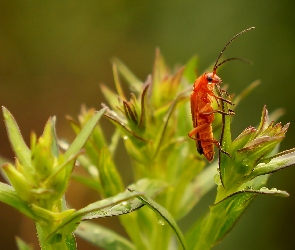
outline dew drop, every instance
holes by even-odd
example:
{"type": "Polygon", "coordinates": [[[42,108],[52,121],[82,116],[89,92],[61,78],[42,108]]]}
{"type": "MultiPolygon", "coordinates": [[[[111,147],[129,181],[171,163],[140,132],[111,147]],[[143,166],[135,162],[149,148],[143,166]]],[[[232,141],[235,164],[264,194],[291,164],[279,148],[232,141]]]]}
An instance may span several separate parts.
{"type": "Polygon", "coordinates": [[[123,139],[126,140],[128,139],[128,136],[123,136],[123,139]]]}
{"type": "Polygon", "coordinates": [[[165,223],[164,219],[160,218],[158,220],[158,224],[162,226],[166,225],[165,224],[165,223]]]}

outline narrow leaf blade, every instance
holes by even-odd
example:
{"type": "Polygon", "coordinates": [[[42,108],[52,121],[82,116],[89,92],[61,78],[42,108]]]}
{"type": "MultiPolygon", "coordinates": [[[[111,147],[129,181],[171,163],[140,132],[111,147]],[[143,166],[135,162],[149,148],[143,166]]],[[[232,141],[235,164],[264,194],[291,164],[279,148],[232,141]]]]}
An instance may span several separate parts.
{"type": "Polygon", "coordinates": [[[106,250],[120,249],[123,250],[135,250],[135,248],[133,244],[129,241],[123,237],[119,235],[113,231],[100,225],[90,222],[86,221],[82,221],[79,226],[75,232],[75,234],[87,241],[98,247],[100,247],[106,250]]]}
{"type": "Polygon", "coordinates": [[[0,182],[0,201],[16,209],[28,217],[34,220],[37,220],[38,218],[32,211],[29,207],[28,204],[21,199],[19,197],[15,190],[14,190],[12,186],[5,184],[0,182]]]}
{"type": "Polygon", "coordinates": [[[68,158],[79,153],[79,152],[84,145],[94,128],[98,121],[105,112],[106,110],[106,108],[104,108],[99,111],[92,117],[89,120],[85,125],[81,131],[77,136],[73,142],[69,147],[65,153],[65,158],[68,158]]]}
{"type": "Polygon", "coordinates": [[[114,64],[115,64],[117,69],[126,80],[129,85],[130,89],[138,93],[141,91],[142,85],[142,81],[139,80],[128,68],[124,63],[117,58],[115,58],[112,60],[114,64]]]}
{"type": "Polygon", "coordinates": [[[14,118],[10,112],[4,107],[2,107],[3,114],[6,127],[8,135],[12,148],[15,153],[16,156],[21,163],[24,167],[28,167],[32,165],[30,160],[31,154],[30,150],[27,146],[22,136],[18,126],[14,118]]]}
{"type": "Polygon", "coordinates": [[[20,238],[18,237],[16,237],[16,241],[18,249],[19,250],[33,250],[33,247],[28,244],[20,238]]]}
{"type": "Polygon", "coordinates": [[[280,153],[276,155],[267,163],[262,163],[257,166],[246,178],[247,181],[252,179],[258,176],[267,174],[272,173],[290,166],[295,164],[295,147],[294,149],[288,150],[280,153]]]}
{"type": "Polygon", "coordinates": [[[284,191],[273,189],[262,188],[259,190],[245,190],[237,192],[227,197],[226,198],[210,207],[210,212],[193,226],[189,231],[186,238],[187,239],[188,249],[207,249],[208,247],[212,247],[228,234],[238,220],[251,202],[258,194],[272,195],[277,196],[286,197],[289,195],[284,191]]]}
{"type": "Polygon", "coordinates": [[[149,198],[145,196],[139,194],[141,193],[138,193],[138,197],[136,197],[140,200],[151,209],[160,216],[163,220],[169,224],[174,231],[183,249],[187,249],[185,247],[185,242],[184,237],[176,222],[170,213],[163,207],[150,198],[149,198]]]}

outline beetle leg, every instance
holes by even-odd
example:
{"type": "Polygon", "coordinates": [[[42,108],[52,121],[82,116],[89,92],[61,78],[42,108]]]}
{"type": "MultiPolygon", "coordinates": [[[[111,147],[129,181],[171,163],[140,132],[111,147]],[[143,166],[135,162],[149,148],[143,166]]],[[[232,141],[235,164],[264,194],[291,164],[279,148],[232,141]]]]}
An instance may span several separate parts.
{"type": "Polygon", "coordinates": [[[235,105],[235,104],[228,100],[224,98],[219,96],[213,95],[214,98],[217,99],[221,100],[231,105],[235,105]]]}
{"type": "Polygon", "coordinates": [[[231,96],[226,90],[222,89],[220,89],[220,91],[229,97],[231,96]]]}
{"type": "Polygon", "coordinates": [[[190,132],[188,135],[190,138],[196,141],[203,142],[210,142],[215,144],[217,148],[219,148],[220,151],[225,154],[229,156],[230,157],[232,156],[229,153],[222,149],[221,145],[220,144],[217,140],[213,139],[203,139],[192,137],[202,130],[211,123],[205,123],[196,127],[191,131],[190,132]]]}
{"type": "Polygon", "coordinates": [[[199,139],[197,139],[192,136],[198,133],[198,132],[202,130],[207,126],[208,126],[209,123],[205,123],[203,124],[198,126],[192,129],[194,130],[190,131],[188,135],[191,139],[197,140],[199,139]]]}
{"type": "Polygon", "coordinates": [[[217,140],[213,139],[203,139],[195,138],[192,136],[199,131],[199,130],[205,127],[205,126],[202,127],[202,128],[198,128],[200,127],[203,125],[207,125],[208,124],[203,124],[193,129],[188,135],[190,138],[196,141],[203,142],[209,142],[214,143],[219,150],[223,153],[229,156],[230,157],[232,156],[229,153],[222,149],[221,145],[220,144],[217,140]],[[197,132],[195,132],[196,130],[197,132]]]}
{"type": "Polygon", "coordinates": [[[207,112],[201,113],[204,115],[209,115],[215,113],[219,113],[225,115],[235,115],[235,112],[234,111],[229,109],[229,111],[227,112],[220,110],[213,110],[209,112],[207,112]]]}

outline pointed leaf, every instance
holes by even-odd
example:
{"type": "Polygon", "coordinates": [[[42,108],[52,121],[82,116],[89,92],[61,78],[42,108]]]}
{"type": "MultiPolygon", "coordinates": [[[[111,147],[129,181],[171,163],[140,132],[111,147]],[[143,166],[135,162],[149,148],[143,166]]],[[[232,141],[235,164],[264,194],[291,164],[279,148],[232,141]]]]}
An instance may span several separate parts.
{"type": "Polygon", "coordinates": [[[27,170],[30,174],[33,170],[32,171],[31,158],[31,152],[29,148],[27,146],[22,136],[18,126],[14,118],[10,112],[4,107],[2,107],[3,114],[6,127],[8,135],[12,148],[15,153],[16,156],[20,162],[26,170],[25,173],[27,170]]]}
{"type": "Polygon", "coordinates": [[[77,245],[76,240],[74,234],[69,234],[71,235],[66,235],[66,242],[67,250],[77,250],[77,245]]]}
{"type": "Polygon", "coordinates": [[[138,195],[137,199],[138,198],[140,200],[157,214],[162,218],[164,223],[168,223],[174,231],[183,249],[185,249],[185,241],[183,235],[176,222],[170,213],[163,207],[150,198],[147,197],[142,195],[141,194],[136,192],[138,195]]]}
{"type": "Polygon", "coordinates": [[[60,221],[74,213],[76,211],[73,209],[68,209],[61,212],[54,212],[47,209],[45,209],[34,204],[32,204],[31,207],[33,212],[40,217],[45,220],[53,222],[60,221]]]}
{"type": "Polygon", "coordinates": [[[196,72],[198,62],[198,58],[195,56],[193,57],[186,63],[185,68],[183,75],[187,80],[189,83],[193,83],[196,79],[196,75],[195,70],[196,72]]]}
{"type": "Polygon", "coordinates": [[[261,119],[259,126],[257,130],[257,135],[259,135],[262,131],[266,130],[270,123],[269,124],[269,119],[268,110],[266,108],[266,104],[263,108],[261,119]]]}
{"type": "Polygon", "coordinates": [[[109,198],[95,202],[75,212],[71,215],[66,218],[52,233],[49,237],[53,237],[57,233],[60,231],[61,233],[66,235],[69,234],[75,230],[77,226],[81,221],[81,220],[88,219],[113,216],[115,212],[123,214],[123,213],[127,213],[132,210],[127,202],[128,201],[135,198],[139,195],[137,194],[132,194],[129,192],[125,192],[109,198]],[[123,203],[122,206],[114,207],[117,205],[121,203],[123,203]],[[110,209],[115,207],[113,211],[110,209]],[[125,204],[126,201],[126,206],[125,204]]]}
{"type": "Polygon", "coordinates": [[[115,58],[112,60],[115,65],[116,65],[117,69],[126,80],[128,84],[131,91],[135,91],[136,93],[140,93],[142,86],[142,81],[137,78],[128,68],[123,62],[116,58],[115,58]]]}
{"type": "Polygon", "coordinates": [[[109,148],[109,152],[111,153],[112,157],[113,157],[118,146],[120,138],[121,138],[121,134],[119,130],[117,128],[112,136],[111,141],[111,143],[108,148],[109,148]]]}
{"type": "Polygon", "coordinates": [[[114,80],[116,88],[118,94],[121,99],[126,100],[126,98],[124,94],[124,93],[119,77],[117,68],[116,64],[113,64],[113,70],[114,80]]]}
{"type": "Polygon", "coordinates": [[[58,233],[51,235],[50,239],[48,239],[47,230],[44,230],[44,224],[43,227],[38,223],[35,223],[41,249],[44,250],[60,249],[65,250],[76,250],[77,246],[75,237],[73,233],[67,232],[58,233]]]}
{"type": "MultiPolygon", "coordinates": [[[[77,211],[65,219],[55,230],[50,237],[59,231],[66,231],[68,234],[74,231],[81,220],[85,220],[89,219],[100,218],[118,215],[129,213],[139,208],[144,205],[142,202],[137,199],[135,199],[139,194],[132,193],[126,190],[126,191],[115,196],[102,200],[93,203],[77,211]]],[[[140,192],[142,190],[150,196],[154,196],[155,195],[166,187],[166,184],[161,181],[155,180],[143,179],[134,184],[129,187],[133,188],[137,188],[140,192]]]]}
{"type": "Polygon", "coordinates": [[[185,96],[186,95],[185,92],[180,92],[170,106],[164,118],[164,120],[160,128],[159,129],[160,132],[158,134],[155,140],[154,144],[157,145],[156,150],[154,156],[155,159],[158,153],[162,145],[163,140],[165,136],[165,132],[166,132],[169,120],[175,109],[177,105],[185,96]]]}
{"type": "Polygon", "coordinates": [[[285,151],[282,152],[272,157],[270,161],[267,163],[261,163],[257,165],[254,169],[249,175],[245,177],[246,181],[248,181],[256,177],[257,176],[272,173],[290,166],[295,164],[295,148],[293,148],[293,149],[285,151]]]}
{"type": "MultiPolygon", "coordinates": [[[[88,214],[90,215],[83,216],[83,220],[90,219],[105,217],[116,216],[129,213],[134,211],[138,209],[144,205],[145,204],[141,202],[137,199],[129,199],[125,201],[117,204],[116,204],[111,207],[102,208],[102,209],[96,212],[90,213],[88,214]]],[[[150,197],[154,197],[155,196],[168,186],[167,185],[166,183],[158,180],[146,179],[142,179],[129,186],[128,189],[135,190],[137,190],[142,193],[150,197]]],[[[123,194],[125,193],[129,193],[130,192],[126,190],[123,194]]]]}
{"type": "Polygon", "coordinates": [[[31,192],[32,186],[27,180],[24,175],[19,172],[12,164],[8,163],[7,163],[2,166],[3,171],[9,180],[9,181],[16,191],[21,199],[29,203],[31,203],[34,199],[33,195],[31,192]]]}
{"type": "Polygon", "coordinates": [[[5,184],[0,182],[0,201],[14,208],[28,217],[35,221],[41,218],[35,215],[29,207],[28,204],[21,199],[13,188],[12,186],[5,184]]]}
{"type": "MultiPolygon", "coordinates": [[[[227,183],[226,182],[228,177],[226,172],[230,172],[229,167],[231,167],[230,158],[229,156],[221,152],[221,148],[226,152],[228,152],[232,142],[231,135],[231,131],[230,127],[231,123],[231,119],[230,115],[222,115],[222,132],[220,138],[220,143],[221,147],[219,150],[219,164],[220,180],[223,187],[226,187],[227,183]]],[[[220,102],[221,110],[226,113],[230,112],[229,111],[227,102],[222,101],[220,102]]],[[[216,85],[216,89],[218,94],[218,96],[222,97],[222,92],[219,85],[216,85]]]]}
{"type": "Polygon", "coordinates": [[[101,189],[100,183],[99,183],[97,179],[92,179],[92,178],[79,175],[76,175],[74,174],[70,177],[74,180],[82,184],[88,188],[90,188],[94,190],[99,193],[100,193],[101,189]]]}
{"type": "Polygon", "coordinates": [[[195,224],[189,232],[187,236],[188,248],[191,249],[205,249],[213,247],[216,243],[220,241],[232,228],[248,206],[253,199],[255,197],[259,194],[263,194],[286,197],[289,195],[284,191],[273,189],[262,188],[259,190],[245,190],[234,193],[223,200],[217,203],[210,207],[210,213],[200,221],[195,224]]]}
{"type": "Polygon", "coordinates": [[[114,111],[115,109],[116,111],[116,108],[118,104],[118,94],[108,88],[106,85],[102,84],[100,86],[102,94],[103,94],[108,103],[114,111]]]}
{"type": "Polygon", "coordinates": [[[242,191],[235,193],[216,204],[211,207],[211,211],[214,215],[215,219],[222,221],[222,225],[219,230],[220,230],[216,239],[215,238],[215,242],[217,242],[223,238],[232,228],[245,210],[253,199],[255,197],[259,194],[273,195],[285,197],[289,195],[283,191],[264,189],[259,190],[250,190],[242,191]]]}
{"type": "Polygon", "coordinates": [[[146,143],[147,141],[147,140],[141,137],[128,128],[122,123],[117,120],[113,117],[106,114],[105,117],[109,119],[124,135],[126,134],[130,136],[131,138],[132,139],[137,139],[135,140],[131,140],[134,142],[137,141],[139,143],[146,143]]]}
{"type": "Polygon", "coordinates": [[[99,176],[102,187],[101,191],[103,192],[103,196],[106,197],[110,197],[119,193],[123,191],[124,189],[122,180],[120,175],[117,170],[109,151],[108,148],[102,148],[100,151],[100,155],[98,165],[99,176]]]}
{"type": "Polygon", "coordinates": [[[77,229],[76,228],[75,234],[87,241],[98,247],[100,247],[106,250],[120,249],[123,250],[135,250],[135,248],[133,244],[129,241],[115,232],[107,228],[97,224],[90,222],[82,221],[77,229]]]}
{"type": "Polygon", "coordinates": [[[33,250],[33,247],[32,246],[28,244],[20,238],[18,237],[16,237],[16,239],[18,250],[33,250]]]}
{"type": "Polygon", "coordinates": [[[51,126],[52,132],[51,130],[52,137],[51,135],[52,140],[51,151],[54,157],[58,157],[59,155],[59,151],[57,139],[56,130],[56,117],[53,117],[51,120],[51,126]]]}
{"type": "Polygon", "coordinates": [[[81,131],[67,150],[64,155],[66,157],[64,158],[69,158],[70,156],[78,154],[81,149],[84,145],[94,128],[98,121],[104,113],[106,110],[106,108],[103,108],[94,115],[85,125],[81,131]]]}
{"type": "Polygon", "coordinates": [[[146,99],[147,91],[152,81],[151,76],[149,75],[143,87],[143,90],[141,96],[141,111],[140,118],[138,124],[139,128],[144,128],[146,125],[146,99]]]}
{"type": "Polygon", "coordinates": [[[238,95],[234,98],[234,101],[235,107],[239,104],[241,100],[245,99],[261,82],[260,80],[257,80],[253,82],[249,85],[238,95]]]}

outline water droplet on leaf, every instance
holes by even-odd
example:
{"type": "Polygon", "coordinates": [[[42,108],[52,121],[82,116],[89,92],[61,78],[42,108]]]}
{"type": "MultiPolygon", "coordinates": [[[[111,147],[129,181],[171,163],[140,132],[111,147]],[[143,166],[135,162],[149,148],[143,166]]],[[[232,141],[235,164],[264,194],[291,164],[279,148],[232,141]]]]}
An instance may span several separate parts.
{"type": "Polygon", "coordinates": [[[162,226],[166,225],[165,224],[165,220],[163,218],[159,218],[158,220],[158,224],[162,226]]]}

